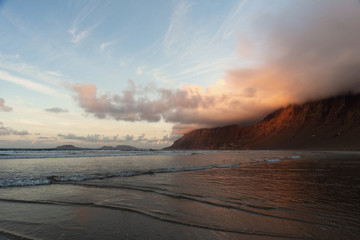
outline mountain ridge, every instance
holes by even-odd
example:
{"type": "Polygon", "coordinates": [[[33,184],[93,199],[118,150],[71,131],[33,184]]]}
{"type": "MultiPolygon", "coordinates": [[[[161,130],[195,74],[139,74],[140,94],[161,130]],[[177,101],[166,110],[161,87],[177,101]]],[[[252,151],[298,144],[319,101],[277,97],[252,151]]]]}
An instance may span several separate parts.
{"type": "Polygon", "coordinates": [[[189,132],[179,139],[175,141],[173,145],[164,149],[171,150],[186,149],[221,150],[273,149],[334,150],[360,150],[360,94],[347,94],[316,101],[307,102],[303,104],[292,104],[271,113],[259,122],[249,126],[239,126],[235,125],[205,129],[199,129],[189,132]]]}

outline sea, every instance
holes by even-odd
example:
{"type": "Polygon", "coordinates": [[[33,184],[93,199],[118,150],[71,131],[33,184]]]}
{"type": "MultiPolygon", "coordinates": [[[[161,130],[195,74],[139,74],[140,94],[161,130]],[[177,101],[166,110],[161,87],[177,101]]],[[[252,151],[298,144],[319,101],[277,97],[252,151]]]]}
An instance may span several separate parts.
{"type": "Polygon", "coordinates": [[[360,239],[360,152],[302,151],[166,151],[76,150],[72,151],[60,150],[36,150],[2,149],[0,153],[0,240],[7,239],[144,239],[320,239],[360,239]]]}

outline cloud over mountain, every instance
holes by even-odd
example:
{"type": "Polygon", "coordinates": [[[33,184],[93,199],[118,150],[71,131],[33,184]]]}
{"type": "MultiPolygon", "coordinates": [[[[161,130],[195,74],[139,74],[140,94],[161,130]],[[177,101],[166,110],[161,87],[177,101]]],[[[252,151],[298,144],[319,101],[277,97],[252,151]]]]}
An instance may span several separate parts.
{"type": "MultiPolygon", "coordinates": [[[[288,11],[271,15],[262,15],[251,25],[259,30],[257,36],[246,36],[246,55],[258,60],[254,67],[232,69],[227,71],[223,79],[205,89],[196,85],[185,85],[180,89],[170,89],[154,87],[145,91],[130,81],[128,89],[118,94],[109,94],[99,93],[96,86],[91,84],[74,84],[71,88],[79,105],[88,113],[100,118],[110,118],[127,121],[144,121],[155,122],[163,120],[177,124],[177,130],[191,126],[218,126],[230,124],[245,124],[258,120],[271,111],[292,103],[300,103],[310,100],[314,100],[348,92],[360,92],[360,33],[358,26],[360,19],[360,2],[347,0],[345,1],[307,1],[299,2],[297,6],[288,11]]],[[[239,40],[239,50],[244,49],[243,41],[239,40]]]]}

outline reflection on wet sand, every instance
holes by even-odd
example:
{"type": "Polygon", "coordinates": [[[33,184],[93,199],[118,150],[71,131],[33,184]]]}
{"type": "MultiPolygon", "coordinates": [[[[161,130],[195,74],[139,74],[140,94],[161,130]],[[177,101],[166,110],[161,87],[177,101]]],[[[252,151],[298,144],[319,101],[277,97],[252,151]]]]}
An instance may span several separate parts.
{"type": "Polygon", "coordinates": [[[144,174],[128,177],[115,177],[82,181],[59,182],[49,185],[19,188],[1,188],[0,207],[0,231],[15,232],[19,235],[35,239],[62,239],[66,238],[87,239],[142,238],[203,239],[354,239],[360,234],[360,222],[358,218],[360,211],[360,178],[358,174],[360,167],[360,162],[356,156],[340,154],[301,153],[277,152],[224,153],[169,157],[171,164],[183,163],[183,169],[189,169],[188,163],[214,162],[214,165],[198,170],[172,172],[170,167],[160,173],[144,174]]]}

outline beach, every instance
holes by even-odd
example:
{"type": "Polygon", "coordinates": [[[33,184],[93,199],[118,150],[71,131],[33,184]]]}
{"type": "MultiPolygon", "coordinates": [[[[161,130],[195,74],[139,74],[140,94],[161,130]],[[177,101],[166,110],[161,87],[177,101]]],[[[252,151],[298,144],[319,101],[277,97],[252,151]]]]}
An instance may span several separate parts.
{"type": "Polygon", "coordinates": [[[3,152],[0,162],[1,175],[0,202],[0,239],[179,239],[356,239],[360,233],[360,175],[360,152],[298,151],[180,151],[134,152],[111,151],[75,152],[56,152],[21,153],[3,152]]]}

